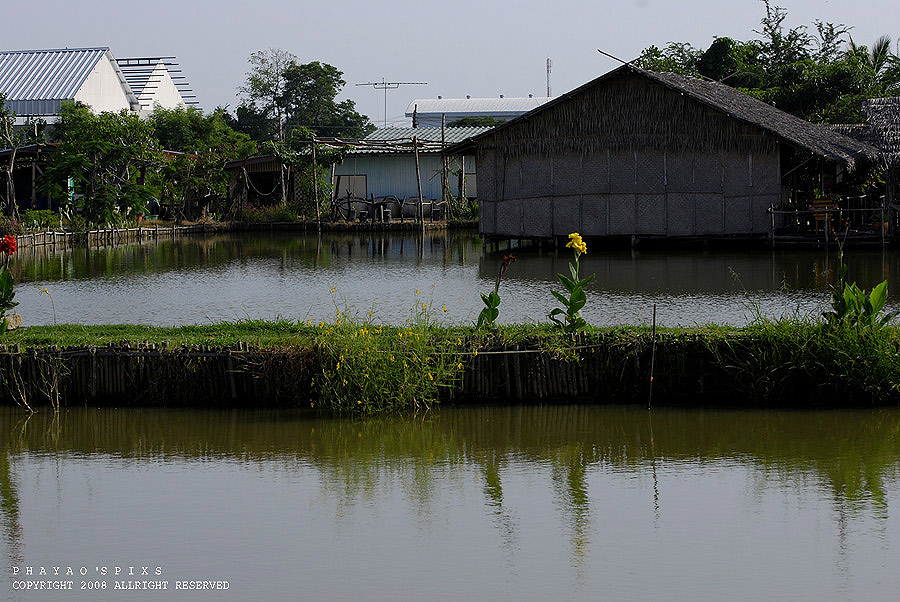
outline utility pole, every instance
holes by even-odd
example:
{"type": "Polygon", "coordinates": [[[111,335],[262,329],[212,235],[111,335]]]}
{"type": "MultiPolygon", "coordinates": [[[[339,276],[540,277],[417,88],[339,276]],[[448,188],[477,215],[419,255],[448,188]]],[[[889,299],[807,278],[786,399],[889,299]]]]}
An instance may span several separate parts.
{"type": "Polygon", "coordinates": [[[387,127],[387,121],[386,117],[387,113],[387,90],[399,88],[402,85],[427,85],[427,82],[387,82],[383,77],[381,82],[375,82],[357,83],[356,86],[371,86],[376,90],[384,90],[384,115],[383,126],[387,127]]]}

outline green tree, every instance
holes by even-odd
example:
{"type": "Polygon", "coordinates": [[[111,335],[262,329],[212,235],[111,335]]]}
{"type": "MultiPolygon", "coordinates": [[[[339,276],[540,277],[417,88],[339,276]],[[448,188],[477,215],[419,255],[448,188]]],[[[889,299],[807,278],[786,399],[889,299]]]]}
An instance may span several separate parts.
{"type": "Polygon", "coordinates": [[[284,103],[288,116],[288,122],[291,127],[303,127],[311,129],[318,136],[362,137],[374,129],[367,117],[358,113],[355,109],[355,103],[349,99],[338,103],[335,99],[346,83],[342,76],[342,72],[330,64],[315,61],[304,64],[290,63],[284,71],[285,86],[284,91],[284,103]]]}
{"type": "Polygon", "coordinates": [[[253,52],[249,57],[250,69],[245,83],[238,90],[244,94],[243,106],[247,115],[257,117],[268,116],[269,128],[275,139],[284,142],[286,133],[284,127],[286,108],[285,88],[287,84],[285,74],[289,66],[296,64],[297,57],[291,53],[281,49],[269,48],[270,49],[253,52]]]}
{"type": "Polygon", "coordinates": [[[43,120],[29,118],[23,128],[15,128],[16,115],[6,106],[6,96],[0,93],[0,142],[4,148],[9,150],[9,157],[0,167],[5,175],[6,186],[5,203],[7,212],[11,215],[18,217],[18,206],[16,200],[15,184],[13,174],[17,157],[17,152],[20,147],[44,141],[43,135],[46,124],[43,120]]]}
{"type": "Polygon", "coordinates": [[[175,151],[182,154],[166,156],[159,173],[160,200],[174,207],[181,207],[185,216],[192,217],[199,209],[200,215],[205,215],[211,203],[226,196],[229,175],[224,168],[226,162],[251,156],[257,152],[256,144],[245,134],[235,132],[227,123],[224,109],[219,108],[208,114],[195,107],[167,109],[157,106],[149,118],[160,150],[175,151]]]}
{"type": "Polygon", "coordinates": [[[137,211],[146,211],[146,203],[154,192],[146,182],[146,177],[159,165],[160,155],[157,150],[152,124],[125,110],[116,113],[106,112],[95,114],[85,104],[66,102],[62,106],[55,130],[60,143],[52,157],[44,178],[45,185],[54,198],[67,198],[70,192],[67,181],[71,178],[75,195],[81,195],[77,203],[87,221],[96,224],[116,222],[137,211]]]}
{"type": "Polygon", "coordinates": [[[663,51],[653,45],[644,50],[637,60],[638,66],[655,71],[668,71],[704,77],[730,85],[794,115],[816,123],[849,123],[862,121],[861,102],[864,98],[900,94],[900,60],[890,52],[890,38],[884,36],[875,42],[871,49],[855,45],[849,37],[850,26],[815,21],[815,34],[810,33],[805,26],[789,28],[784,24],[788,13],[783,8],[772,5],[769,0],[763,0],[765,12],[756,31],[758,39],[744,41],[718,36],[706,50],[696,51],[689,44],[670,42],[663,51]]]}

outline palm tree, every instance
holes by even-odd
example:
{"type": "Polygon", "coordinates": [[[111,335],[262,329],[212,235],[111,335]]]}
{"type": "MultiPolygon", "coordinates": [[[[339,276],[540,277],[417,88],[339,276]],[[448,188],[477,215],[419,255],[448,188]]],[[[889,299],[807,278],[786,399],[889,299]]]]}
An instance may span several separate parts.
{"type": "Polygon", "coordinates": [[[900,58],[891,51],[891,39],[889,35],[883,35],[876,39],[870,48],[856,44],[850,36],[849,47],[846,54],[848,59],[858,61],[867,73],[863,79],[869,97],[884,95],[887,90],[897,84],[900,64],[900,58]]]}

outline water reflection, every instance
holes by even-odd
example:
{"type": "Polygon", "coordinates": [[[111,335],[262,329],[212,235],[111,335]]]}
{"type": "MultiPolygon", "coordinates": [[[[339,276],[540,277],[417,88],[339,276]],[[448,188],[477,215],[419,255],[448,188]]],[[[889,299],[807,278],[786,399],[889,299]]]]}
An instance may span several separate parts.
{"type": "MultiPolygon", "coordinates": [[[[148,241],[139,244],[97,248],[30,248],[15,256],[18,307],[28,325],[53,323],[49,300],[37,293],[42,287],[51,290],[59,322],[105,323],[188,324],[251,318],[331,319],[336,307],[362,315],[373,309],[381,322],[401,323],[412,314],[418,289],[434,303],[436,318],[454,322],[474,321],[480,309],[479,292],[491,288],[503,254],[486,254],[474,232],[428,233],[332,233],[320,235],[286,232],[218,234],[148,241]],[[334,299],[329,291],[334,285],[339,292],[334,299]]],[[[584,271],[598,274],[590,286],[591,300],[584,311],[594,324],[648,323],[654,302],[658,305],[660,324],[671,325],[714,322],[742,324],[756,315],[779,316],[792,311],[816,314],[826,305],[828,284],[836,268],[837,254],[823,250],[612,250],[596,248],[583,258],[584,271]]],[[[567,271],[567,251],[513,250],[519,259],[505,275],[501,321],[544,321],[554,302],[548,291],[558,285],[554,274],[567,271]]],[[[867,288],[887,277],[894,306],[900,298],[900,252],[876,250],[850,251],[847,261],[853,278],[867,288]]]]}
{"type": "Polygon", "coordinates": [[[365,597],[374,588],[383,600],[400,595],[394,585],[411,571],[418,577],[407,594],[423,599],[543,599],[563,590],[575,599],[596,599],[600,586],[615,599],[660,599],[667,587],[684,587],[685,598],[721,598],[739,578],[733,565],[778,589],[760,590],[792,599],[805,592],[799,584],[825,578],[823,599],[882,599],[900,583],[867,562],[873,548],[897,545],[890,509],[898,494],[900,410],[808,412],[720,411],[579,406],[447,408],[425,416],[346,420],[299,412],[264,410],[195,411],[88,409],[34,415],[25,423],[18,409],[0,409],[0,487],[4,542],[12,564],[49,562],[40,554],[76,554],[114,558],[127,553],[214,572],[248,566],[245,550],[255,550],[254,569],[229,599],[289,599],[294,584],[275,568],[284,557],[308,569],[296,577],[313,599],[365,597]],[[790,562],[799,583],[782,583],[780,553],[801,556],[808,545],[819,551],[790,562]],[[337,579],[326,563],[361,571],[360,581],[337,579]],[[630,572],[643,561],[654,568],[654,580],[644,582],[630,572]],[[864,584],[862,576],[874,572],[879,581],[864,584]],[[205,556],[186,542],[204,542],[205,556]],[[850,596],[826,595],[840,590],[850,596]]]}

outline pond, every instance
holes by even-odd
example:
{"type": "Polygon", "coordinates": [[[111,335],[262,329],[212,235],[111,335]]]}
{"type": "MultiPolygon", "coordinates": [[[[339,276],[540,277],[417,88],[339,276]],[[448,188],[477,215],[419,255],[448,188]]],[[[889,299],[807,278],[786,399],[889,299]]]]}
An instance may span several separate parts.
{"type": "MultiPolygon", "coordinates": [[[[422,302],[430,303],[430,316],[442,323],[472,323],[482,307],[479,293],[492,290],[503,253],[486,253],[476,232],[466,231],[423,235],[408,233],[330,233],[321,235],[284,232],[205,235],[102,248],[30,248],[17,253],[12,268],[17,281],[16,298],[26,325],[61,323],[109,324],[130,323],[167,326],[253,319],[330,320],[340,311],[393,324],[402,324],[422,302]]],[[[819,315],[828,303],[828,284],[837,265],[837,252],[811,249],[695,250],[590,249],[582,262],[582,273],[598,275],[589,287],[584,316],[594,325],[650,324],[653,304],[658,305],[658,323],[669,326],[714,323],[741,325],[759,315],[775,317],[793,313],[819,315]]],[[[543,322],[556,303],[549,291],[561,288],[554,274],[568,271],[569,250],[547,251],[520,249],[512,251],[517,257],[501,284],[500,322],[543,322]]],[[[893,307],[900,299],[900,252],[876,250],[851,250],[847,260],[852,278],[868,288],[888,277],[893,307]]]]}
{"type": "Polygon", "coordinates": [[[26,416],[16,408],[0,408],[0,545],[8,578],[0,587],[7,600],[447,600],[545,601],[550,600],[688,601],[705,600],[897,600],[900,594],[894,551],[900,544],[900,447],[898,410],[809,412],[730,411],[573,406],[446,408],[425,415],[358,420],[327,418],[304,412],[83,409],[26,416]],[[62,579],[39,575],[39,568],[73,567],[73,592],[19,591],[23,583],[62,579]],[[227,591],[178,592],[176,582],[227,582],[227,591]],[[115,586],[165,580],[168,591],[116,591],[115,586]]]}

